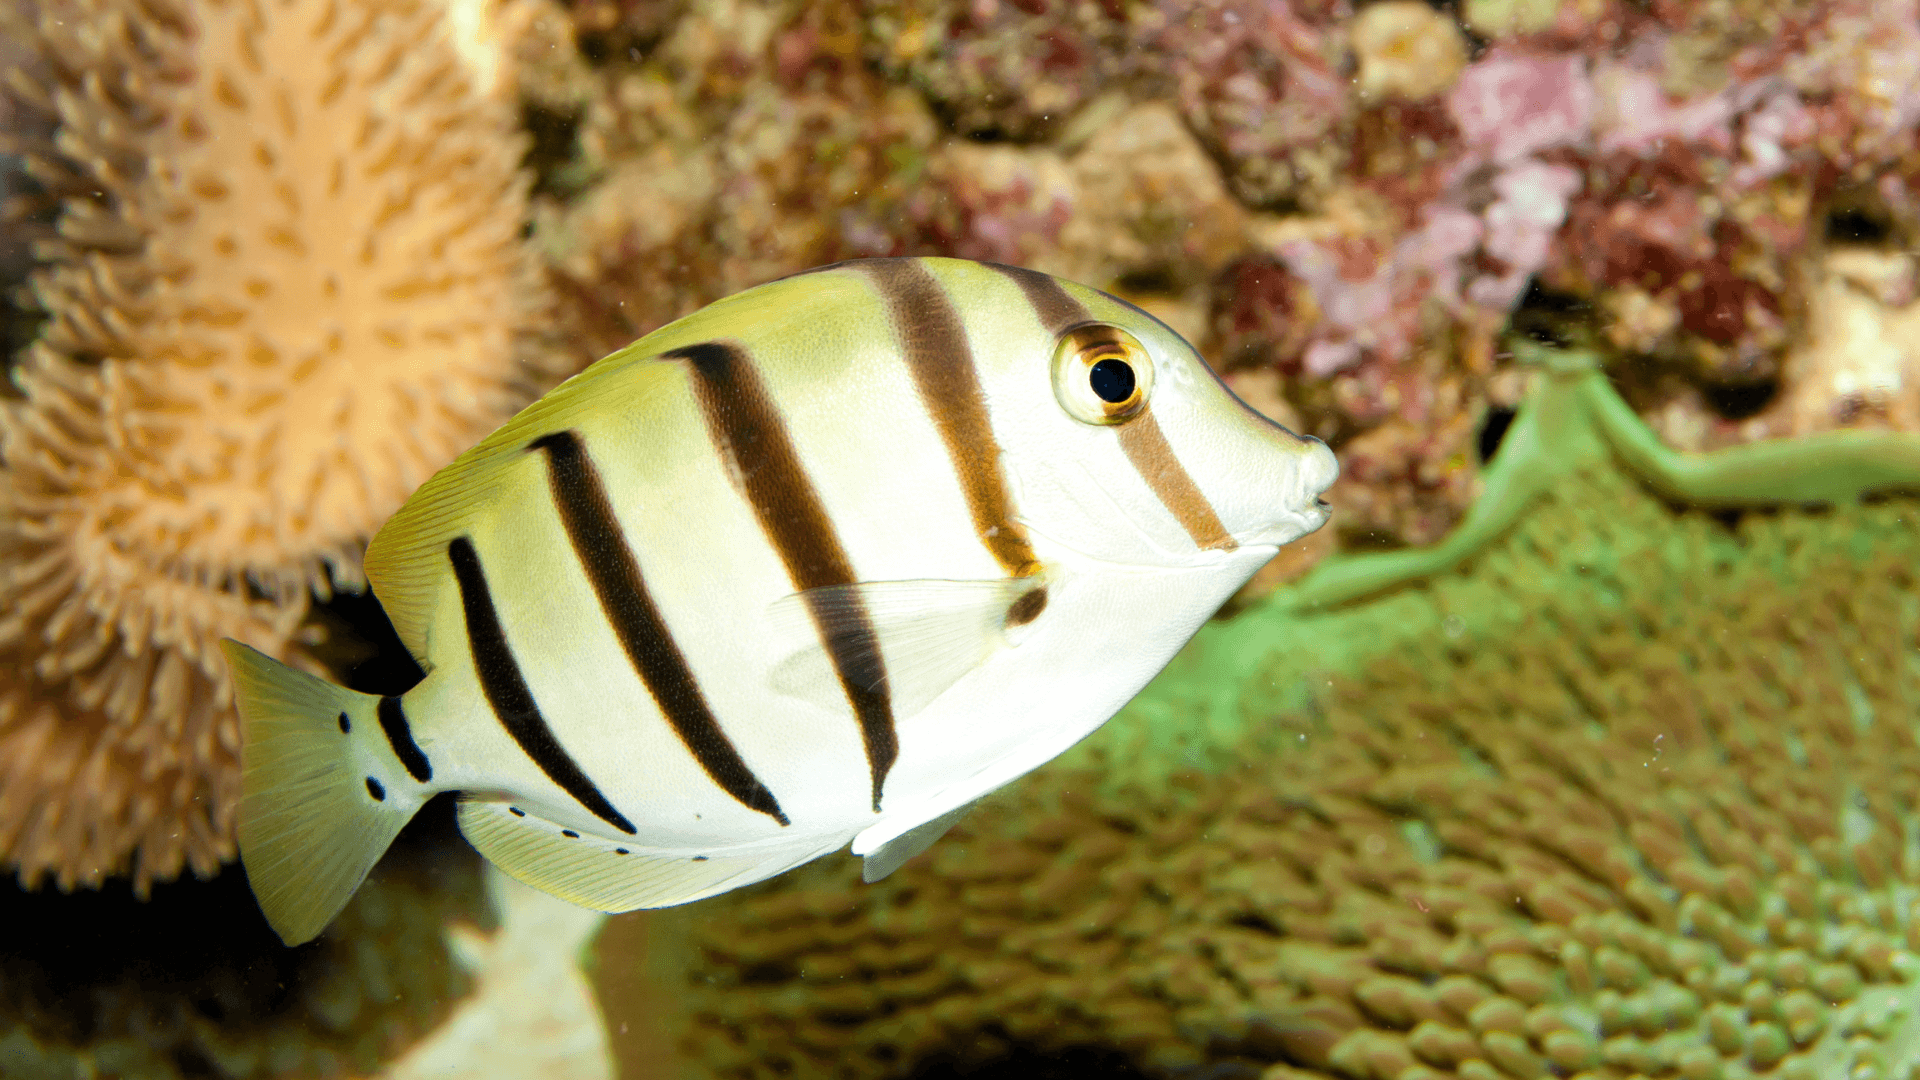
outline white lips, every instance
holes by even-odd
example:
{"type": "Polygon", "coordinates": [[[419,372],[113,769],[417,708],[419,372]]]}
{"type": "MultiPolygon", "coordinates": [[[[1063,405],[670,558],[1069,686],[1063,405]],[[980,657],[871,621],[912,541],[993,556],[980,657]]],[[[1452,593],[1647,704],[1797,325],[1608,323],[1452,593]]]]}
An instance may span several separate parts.
{"type": "Polygon", "coordinates": [[[1309,439],[1312,445],[1304,450],[1294,469],[1295,487],[1285,498],[1286,509],[1271,523],[1236,538],[1242,546],[1283,545],[1320,528],[1329,519],[1331,508],[1319,498],[1339,476],[1339,464],[1333,452],[1317,439],[1309,439]]]}

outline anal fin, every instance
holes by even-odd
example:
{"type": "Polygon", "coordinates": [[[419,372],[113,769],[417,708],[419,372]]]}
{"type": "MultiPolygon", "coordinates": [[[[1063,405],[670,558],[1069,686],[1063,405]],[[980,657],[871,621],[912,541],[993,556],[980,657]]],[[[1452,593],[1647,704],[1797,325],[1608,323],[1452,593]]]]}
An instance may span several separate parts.
{"type": "Polygon", "coordinates": [[[848,837],[811,837],[773,847],[753,849],[737,854],[714,853],[705,856],[643,848],[586,834],[567,835],[568,829],[531,814],[515,815],[506,803],[488,799],[466,799],[459,804],[458,821],[463,834],[481,853],[512,878],[583,907],[608,912],[671,906],[701,899],[765,879],[839,848],[848,837]]]}

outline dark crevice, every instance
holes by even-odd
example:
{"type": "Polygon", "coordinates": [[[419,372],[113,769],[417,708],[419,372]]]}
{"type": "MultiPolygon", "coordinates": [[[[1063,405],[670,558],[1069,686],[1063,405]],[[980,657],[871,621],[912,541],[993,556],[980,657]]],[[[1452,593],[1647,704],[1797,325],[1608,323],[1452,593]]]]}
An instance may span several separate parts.
{"type": "Polygon", "coordinates": [[[1495,406],[1489,408],[1476,439],[1478,456],[1483,465],[1492,462],[1504,438],[1517,415],[1515,409],[1495,406]]]}
{"type": "MultiPolygon", "coordinates": [[[[283,1011],[295,1006],[295,988],[336,960],[325,938],[292,949],[284,946],[262,917],[241,866],[232,863],[208,881],[189,878],[155,884],[147,900],[137,898],[128,882],[113,878],[97,889],[26,891],[10,878],[0,882],[0,984],[12,996],[3,1025],[24,1005],[29,1027],[41,1041],[83,1046],[95,1040],[120,1036],[130,995],[138,994],[150,1014],[165,1015],[168,1000],[217,1024],[236,1038],[288,1020],[283,1011]]],[[[435,799],[408,824],[392,848],[398,863],[424,875],[452,877],[447,851],[464,865],[474,858],[460,849],[451,799],[435,799]]],[[[222,1076],[227,1072],[205,1058],[203,1049],[189,1044],[168,1049],[171,1061],[184,1076],[222,1076]]]]}
{"type": "Polygon", "coordinates": [[[1181,291],[1171,267],[1164,265],[1158,265],[1134,270],[1121,275],[1115,283],[1115,291],[1126,296],[1168,296],[1177,294],[1181,291]]]}
{"type": "Polygon", "coordinates": [[[1529,284],[1511,318],[1510,326],[1513,332],[1538,342],[1559,347],[1569,347],[1575,339],[1577,330],[1592,318],[1592,304],[1584,298],[1546,288],[1535,278],[1529,284]]]}
{"type": "Polygon", "coordinates": [[[1229,925],[1251,930],[1266,935],[1278,938],[1284,936],[1282,930],[1264,916],[1256,912],[1244,912],[1231,917],[1228,921],[1229,925]]]}
{"type": "Polygon", "coordinates": [[[791,965],[777,960],[749,965],[743,969],[740,976],[741,986],[772,986],[784,984],[794,980],[798,974],[791,965]]]}
{"type": "Polygon", "coordinates": [[[326,602],[315,601],[308,617],[308,625],[321,631],[321,640],[308,651],[346,687],[364,693],[387,695],[404,693],[425,675],[397,635],[386,614],[370,591],[355,593],[337,589],[326,602]]]}
{"type": "Polygon", "coordinates": [[[1741,420],[1755,415],[1764,410],[1777,396],[1779,386],[1776,382],[1766,381],[1754,383],[1726,384],[1710,384],[1702,387],[1702,393],[1708,404],[1719,416],[1731,420],[1741,420]]]}
{"type": "Polygon", "coordinates": [[[645,61],[659,42],[669,33],[687,6],[682,0],[567,0],[575,26],[575,43],[582,57],[591,65],[602,66],[617,64],[637,65],[645,61]]]}
{"type": "Polygon", "coordinates": [[[33,236],[50,231],[55,221],[54,202],[45,198],[38,185],[26,174],[24,158],[13,155],[0,155],[0,212],[0,357],[9,375],[20,352],[35,339],[45,319],[25,285],[36,264],[32,251],[33,236]]]}
{"type": "Polygon", "coordinates": [[[1855,245],[1878,245],[1887,242],[1893,235],[1893,226],[1886,216],[1860,206],[1848,206],[1831,209],[1826,216],[1824,226],[1824,237],[1829,243],[1855,245]]]}
{"type": "Polygon", "coordinates": [[[522,105],[522,123],[530,138],[530,145],[522,163],[535,177],[533,193],[563,198],[576,192],[581,185],[577,169],[573,168],[579,160],[578,133],[583,114],[577,110],[557,111],[529,101],[522,105]]]}
{"type": "Polygon", "coordinates": [[[963,1063],[952,1058],[934,1058],[921,1062],[907,1075],[910,1080],[1146,1080],[1149,1074],[1141,1070],[1124,1052],[1109,1047],[1079,1047],[1053,1051],[1017,1046],[983,1061],[963,1063]]]}

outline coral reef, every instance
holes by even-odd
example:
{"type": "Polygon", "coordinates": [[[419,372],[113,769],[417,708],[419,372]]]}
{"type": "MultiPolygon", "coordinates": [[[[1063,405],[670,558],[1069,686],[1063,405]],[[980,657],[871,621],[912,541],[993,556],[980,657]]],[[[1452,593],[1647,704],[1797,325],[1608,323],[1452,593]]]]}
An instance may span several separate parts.
{"type": "Polygon", "coordinates": [[[0,1075],[25,1080],[117,1076],[165,1079],[367,1075],[392,1061],[444,1021],[473,982],[448,943],[467,924],[491,922],[478,857],[455,840],[451,814],[440,814],[403,834],[393,857],[378,867],[327,934],[306,948],[287,950],[263,922],[238,867],[209,881],[161,883],[143,903],[121,882],[99,892],[70,896],[0,891],[0,1075]]]}
{"type": "Polygon", "coordinates": [[[39,0],[6,8],[0,30],[35,54],[8,75],[13,107],[57,122],[47,140],[14,133],[39,191],[15,207],[17,229],[38,226],[30,291],[46,323],[11,373],[17,391],[0,422],[0,856],[29,886],[49,877],[64,888],[130,872],[138,889],[188,868],[204,876],[233,854],[231,813],[238,794],[238,734],[216,641],[229,635],[283,657],[296,657],[309,593],[358,580],[359,545],[421,480],[508,414],[545,375],[527,338],[543,294],[519,235],[526,207],[511,109],[477,93],[436,7],[410,0],[138,3],[127,0],[39,0]]]}
{"type": "Polygon", "coordinates": [[[1256,657],[1238,686],[1239,723],[1214,731],[1208,757],[1180,753],[1192,709],[1132,708],[1087,747],[980,808],[928,854],[876,886],[861,886],[850,860],[818,866],[665,924],[694,941],[681,1048],[709,1076],[904,1076],[928,1060],[996,1061],[1015,1049],[1111,1048],[1151,1074],[1265,1077],[1269,1080],[1575,1076],[1903,1076],[1920,1063],[1920,914],[1910,905],[1920,874],[1908,839],[1920,815],[1919,746],[1907,718],[1920,700],[1913,502],[1719,518],[1670,508],[1604,464],[1562,478],[1521,523],[1462,571],[1369,605],[1317,616],[1270,609],[1218,629],[1256,657]]]}
{"type": "Polygon", "coordinates": [[[879,1],[863,4],[865,53],[889,76],[921,90],[954,131],[964,135],[1033,141],[1055,132],[1098,94],[1129,74],[1138,64],[1129,51],[1131,33],[1122,3],[1073,3],[1030,0],[964,5],[935,0],[879,1]]]}
{"type": "Polygon", "coordinates": [[[543,203],[540,234],[582,338],[606,348],[732,289],[831,259],[878,254],[949,254],[1024,263],[1125,293],[1194,338],[1224,372],[1269,368],[1284,378],[1287,414],[1340,450],[1349,467],[1331,497],[1345,545],[1430,544],[1457,524],[1479,487],[1475,442],[1490,410],[1512,406],[1510,366],[1493,341],[1516,309],[1550,313],[1542,329],[1599,346],[1636,407],[1671,444],[1692,450],[1861,425],[1913,430],[1920,394],[1901,335],[1884,333],[1865,359],[1854,344],[1911,307],[1902,245],[1920,229],[1913,188],[1920,109],[1912,3],[1629,4],[1602,0],[1477,0],[1471,3],[1215,0],[1197,4],[944,0],[788,5],[735,0],[722,5],[582,4],[573,9],[592,63],[573,178],[585,191],[543,203]]]}
{"type": "Polygon", "coordinates": [[[1547,350],[1524,344],[1516,351],[1541,369],[1533,390],[1504,437],[1498,459],[1485,471],[1483,492],[1455,531],[1433,546],[1361,556],[1322,566],[1276,601],[1301,610],[1329,606],[1449,570],[1497,539],[1556,484],[1585,469],[1614,462],[1663,497],[1696,507],[1727,508],[1762,505],[1847,503],[1879,491],[1920,489],[1920,434],[1861,431],[1829,431],[1792,440],[1771,440],[1728,447],[1710,453],[1678,454],[1663,445],[1611,390],[1592,355],[1547,350]]]}

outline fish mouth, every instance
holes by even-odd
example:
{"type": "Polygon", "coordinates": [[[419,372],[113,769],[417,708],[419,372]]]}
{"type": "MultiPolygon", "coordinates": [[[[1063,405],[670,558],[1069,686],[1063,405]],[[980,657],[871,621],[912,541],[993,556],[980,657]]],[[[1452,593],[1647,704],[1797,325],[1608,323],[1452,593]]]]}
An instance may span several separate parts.
{"type": "Polygon", "coordinates": [[[1332,507],[1323,499],[1316,497],[1307,505],[1236,539],[1242,547],[1264,546],[1277,548],[1318,530],[1330,519],[1332,507]]]}
{"type": "Polygon", "coordinates": [[[1338,478],[1340,464],[1332,451],[1317,438],[1307,437],[1301,440],[1309,445],[1304,459],[1296,466],[1294,489],[1286,494],[1285,505],[1289,508],[1274,519],[1236,538],[1242,546],[1281,546],[1319,529],[1329,520],[1332,507],[1322,496],[1338,478]]]}

